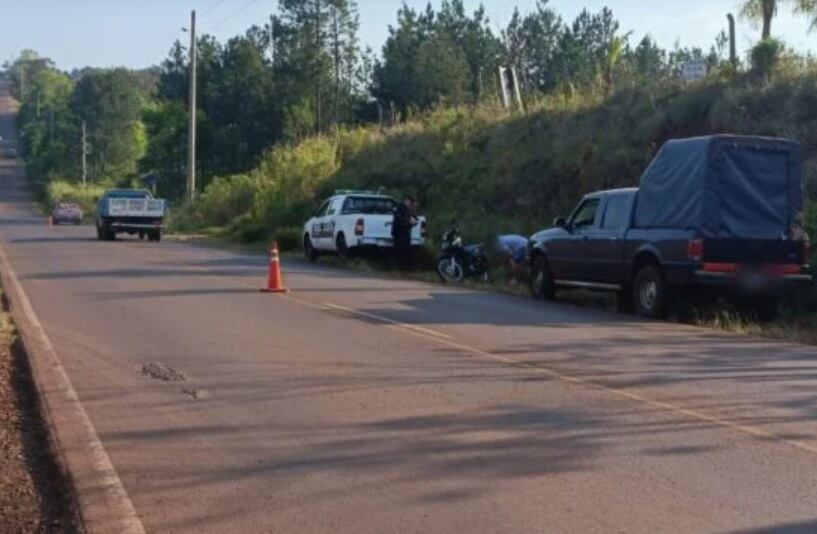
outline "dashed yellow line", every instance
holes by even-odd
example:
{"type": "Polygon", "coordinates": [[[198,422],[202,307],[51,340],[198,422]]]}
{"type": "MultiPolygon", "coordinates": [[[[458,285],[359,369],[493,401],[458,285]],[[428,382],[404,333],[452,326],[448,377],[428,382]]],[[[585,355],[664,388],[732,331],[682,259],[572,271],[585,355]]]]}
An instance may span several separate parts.
{"type": "MultiPolygon", "coordinates": [[[[664,401],[658,400],[621,388],[604,384],[595,380],[575,376],[558,371],[543,365],[528,363],[481,349],[458,341],[451,335],[428,328],[397,321],[383,316],[358,310],[326,301],[320,302],[293,296],[292,294],[282,294],[279,298],[317,309],[341,311],[353,316],[361,317],[378,322],[389,328],[436,343],[494,361],[529,370],[566,383],[588,387],[609,393],[615,396],[650,406],[654,408],[718,426],[759,439],[783,443],[805,452],[817,454],[817,446],[798,440],[781,436],[758,427],[734,422],[726,419],[664,401]]],[[[243,287],[255,287],[255,285],[222,275],[215,275],[220,278],[243,287]]],[[[178,265],[211,273],[210,269],[175,260],[169,260],[178,265]]]]}
{"type": "Polygon", "coordinates": [[[778,441],[810,453],[817,454],[817,447],[799,440],[784,437],[757,427],[733,422],[719,417],[652,398],[620,388],[604,384],[595,380],[578,377],[560,372],[542,365],[527,363],[471,346],[458,341],[446,334],[430,329],[400,323],[379,315],[363,312],[325,301],[323,305],[329,308],[380,321],[412,335],[416,336],[491,360],[534,371],[540,374],[568,383],[590,387],[633,401],[648,405],[655,408],[730,429],[760,439],[778,441]]]}

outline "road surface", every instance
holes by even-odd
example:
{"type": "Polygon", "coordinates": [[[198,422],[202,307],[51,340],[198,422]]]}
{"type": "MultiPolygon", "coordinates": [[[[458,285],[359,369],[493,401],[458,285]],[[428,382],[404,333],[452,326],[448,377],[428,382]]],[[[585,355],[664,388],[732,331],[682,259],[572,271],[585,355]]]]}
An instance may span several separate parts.
{"type": "MultiPolygon", "coordinates": [[[[7,160],[0,163],[0,243],[23,286],[147,532],[406,533],[817,532],[817,352],[812,348],[734,336],[673,324],[636,321],[624,316],[498,295],[355,274],[292,260],[285,263],[285,280],[293,292],[286,298],[258,293],[265,276],[265,258],[203,248],[179,242],[96,241],[92,227],[50,227],[32,211],[24,193],[21,166],[7,160]],[[164,364],[187,375],[186,382],[164,382],[141,374],[148,363],[164,364]]],[[[0,136],[12,137],[9,101],[0,95],[0,136]]]]}

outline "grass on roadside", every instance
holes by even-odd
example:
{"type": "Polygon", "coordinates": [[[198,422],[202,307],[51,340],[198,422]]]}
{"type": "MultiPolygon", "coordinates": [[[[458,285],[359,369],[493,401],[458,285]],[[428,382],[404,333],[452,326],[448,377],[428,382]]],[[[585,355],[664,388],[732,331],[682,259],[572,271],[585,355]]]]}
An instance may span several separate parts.
{"type": "Polygon", "coordinates": [[[707,315],[698,317],[692,322],[696,325],[739,334],[764,337],[790,342],[812,345],[817,345],[817,314],[811,314],[805,315],[801,314],[793,315],[784,311],[780,317],[774,321],[767,323],[761,323],[751,318],[731,310],[718,310],[707,315]]]}

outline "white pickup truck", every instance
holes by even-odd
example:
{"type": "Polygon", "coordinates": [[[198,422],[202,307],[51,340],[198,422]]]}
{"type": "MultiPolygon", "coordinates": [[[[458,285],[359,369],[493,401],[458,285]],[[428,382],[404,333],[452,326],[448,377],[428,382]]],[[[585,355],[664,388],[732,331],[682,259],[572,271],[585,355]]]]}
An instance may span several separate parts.
{"type": "MultiPolygon", "coordinates": [[[[393,215],[398,203],[394,198],[376,192],[360,191],[337,191],[335,195],[324,202],[311,218],[304,224],[303,246],[306,257],[313,261],[320,253],[334,253],[345,257],[352,249],[368,248],[389,248],[393,246],[392,231],[393,215]]],[[[411,246],[419,246],[424,243],[426,235],[426,222],[424,217],[418,217],[418,224],[412,229],[411,246]]]]}

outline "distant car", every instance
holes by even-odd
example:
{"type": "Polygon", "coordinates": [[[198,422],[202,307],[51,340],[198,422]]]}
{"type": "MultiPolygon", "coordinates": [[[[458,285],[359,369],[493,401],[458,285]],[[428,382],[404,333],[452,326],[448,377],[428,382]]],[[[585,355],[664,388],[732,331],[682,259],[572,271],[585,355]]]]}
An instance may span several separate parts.
{"type": "Polygon", "coordinates": [[[52,212],[52,222],[55,226],[61,223],[66,223],[78,225],[82,223],[83,213],[79,205],[72,203],[57,203],[52,212]]]}
{"type": "Polygon", "coordinates": [[[0,154],[3,158],[10,159],[16,159],[19,155],[17,149],[13,147],[5,147],[0,150],[0,154]]]}

